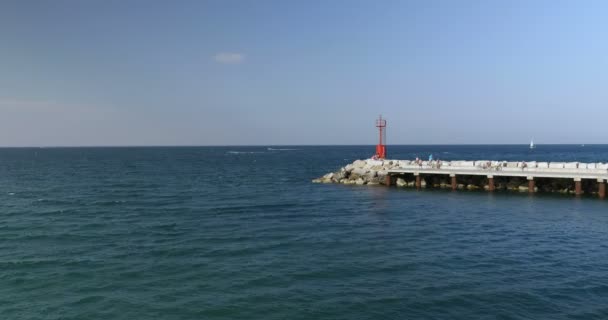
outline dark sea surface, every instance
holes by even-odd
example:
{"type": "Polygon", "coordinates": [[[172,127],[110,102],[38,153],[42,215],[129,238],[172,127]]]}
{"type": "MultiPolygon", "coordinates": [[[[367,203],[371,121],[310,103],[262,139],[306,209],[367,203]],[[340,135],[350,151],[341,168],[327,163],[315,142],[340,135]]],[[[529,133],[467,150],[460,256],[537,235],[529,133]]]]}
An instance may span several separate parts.
{"type": "MultiPolygon", "coordinates": [[[[0,149],[0,319],[608,319],[608,200],[563,195],[417,190],[380,187],[312,184],[310,180],[373,153],[374,146],[305,147],[261,147],[97,148],[32,148],[0,149]]],[[[466,159],[608,162],[608,145],[541,145],[533,151],[523,146],[388,146],[390,158],[429,157],[451,160],[466,159]]]]}

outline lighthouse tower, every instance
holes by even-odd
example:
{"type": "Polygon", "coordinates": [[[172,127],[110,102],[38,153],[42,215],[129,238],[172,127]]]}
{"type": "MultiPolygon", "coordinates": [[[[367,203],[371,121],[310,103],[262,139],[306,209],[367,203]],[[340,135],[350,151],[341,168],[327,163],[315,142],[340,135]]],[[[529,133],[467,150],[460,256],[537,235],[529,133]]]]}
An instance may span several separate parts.
{"type": "Polygon", "coordinates": [[[376,147],[376,157],[380,159],[385,159],[386,157],[386,120],[382,118],[381,114],[378,119],[376,121],[376,127],[378,128],[379,132],[379,142],[376,147]]]}

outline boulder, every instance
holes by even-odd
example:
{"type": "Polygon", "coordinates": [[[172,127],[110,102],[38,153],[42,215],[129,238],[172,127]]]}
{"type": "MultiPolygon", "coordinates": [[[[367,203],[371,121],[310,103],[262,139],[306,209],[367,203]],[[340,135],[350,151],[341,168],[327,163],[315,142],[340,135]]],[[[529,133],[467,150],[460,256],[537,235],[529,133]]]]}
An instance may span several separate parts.
{"type": "Polygon", "coordinates": [[[518,191],[523,192],[528,192],[529,190],[528,186],[522,185],[521,184],[518,188],[518,191]]]}
{"type": "Polygon", "coordinates": [[[347,177],[348,175],[349,174],[345,171],[341,171],[334,173],[333,178],[333,179],[338,181],[342,179],[347,177]]]}
{"type": "Polygon", "coordinates": [[[354,161],[352,165],[356,168],[361,168],[365,167],[367,163],[365,162],[367,161],[361,160],[358,160],[354,161]]]}
{"type": "Polygon", "coordinates": [[[402,178],[398,178],[396,181],[396,186],[399,187],[403,187],[407,186],[407,182],[402,178]]]}
{"type": "Polygon", "coordinates": [[[351,173],[352,175],[363,176],[369,171],[363,168],[356,168],[351,171],[351,173]]]}
{"type": "Polygon", "coordinates": [[[377,177],[380,179],[384,179],[384,177],[389,173],[385,170],[379,170],[381,171],[377,171],[377,177]]]}
{"type": "Polygon", "coordinates": [[[355,182],[356,185],[364,185],[366,183],[364,179],[360,178],[358,178],[355,182]]]}
{"type": "Polygon", "coordinates": [[[365,177],[368,181],[372,179],[377,177],[378,175],[377,176],[377,171],[373,170],[368,171],[370,172],[365,173],[365,177]]]}
{"type": "Polygon", "coordinates": [[[366,165],[370,167],[375,166],[383,166],[385,162],[386,161],[378,160],[373,160],[370,159],[366,160],[366,165]]]}
{"type": "Polygon", "coordinates": [[[384,183],[384,180],[381,181],[378,177],[374,177],[376,178],[368,179],[367,182],[368,186],[370,184],[379,184],[384,183]]]}

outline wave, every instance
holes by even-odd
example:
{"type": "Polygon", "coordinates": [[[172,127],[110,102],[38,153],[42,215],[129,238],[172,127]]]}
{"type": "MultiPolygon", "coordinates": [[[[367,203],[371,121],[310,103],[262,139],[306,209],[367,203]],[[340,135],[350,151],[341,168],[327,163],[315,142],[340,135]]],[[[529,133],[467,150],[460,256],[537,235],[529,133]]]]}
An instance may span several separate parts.
{"type": "Polygon", "coordinates": [[[267,148],[268,151],[289,151],[298,150],[300,149],[288,148],[267,148]]]}
{"type": "Polygon", "coordinates": [[[255,154],[266,153],[263,151],[228,151],[225,153],[230,154],[255,154]]]}

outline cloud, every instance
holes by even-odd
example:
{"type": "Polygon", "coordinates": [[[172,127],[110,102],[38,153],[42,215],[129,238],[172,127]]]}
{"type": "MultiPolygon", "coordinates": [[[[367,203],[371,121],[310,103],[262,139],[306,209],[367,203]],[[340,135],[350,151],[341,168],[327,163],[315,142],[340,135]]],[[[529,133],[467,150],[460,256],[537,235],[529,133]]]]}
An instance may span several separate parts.
{"type": "Polygon", "coordinates": [[[214,60],[219,63],[226,64],[238,64],[243,62],[245,58],[245,55],[240,53],[226,52],[219,52],[221,53],[217,53],[214,57],[214,60]]]}
{"type": "Polygon", "coordinates": [[[9,98],[4,98],[0,97],[0,110],[16,110],[39,111],[64,111],[67,109],[71,109],[74,107],[61,104],[56,103],[52,101],[33,100],[29,100],[9,98]]]}
{"type": "Polygon", "coordinates": [[[8,98],[0,97],[0,111],[13,112],[24,112],[47,113],[57,113],[80,112],[87,112],[112,111],[114,108],[107,106],[102,107],[89,104],[60,103],[49,100],[37,100],[13,98],[8,98]]]}

